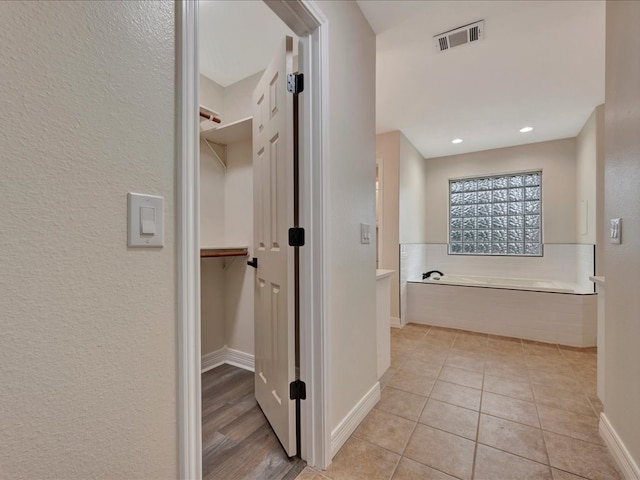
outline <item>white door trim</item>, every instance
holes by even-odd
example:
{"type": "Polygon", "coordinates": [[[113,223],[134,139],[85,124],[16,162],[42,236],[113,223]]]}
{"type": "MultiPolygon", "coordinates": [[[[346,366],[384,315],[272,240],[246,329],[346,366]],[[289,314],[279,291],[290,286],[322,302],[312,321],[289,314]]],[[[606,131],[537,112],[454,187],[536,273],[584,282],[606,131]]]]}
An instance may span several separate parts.
{"type": "Polygon", "coordinates": [[[328,303],[325,286],[326,258],[325,254],[327,213],[324,185],[328,176],[325,158],[327,154],[328,70],[328,22],[314,1],[299,0],[292,2],[279,0],[281,4],[296,11],[299,18],[303,19],[309,32],[306,36],[294,30],[303,43],[301,63],[304,73],[309,77],[307,95],[303,95],[301,105],[300,171],[301,213],[301,224],[307,229],[308,245],[301,249],[301,303],[301,330],[300,334],[301,362],[301,379],[307,383],[307,400],[302,402],[302,456],[309,465],[323,469],[330,465],[332,456],[329,392],[330,350],[329,324],[325,315],[328,303]]]}
{"type": "Polygon", "coordinates": [[[176,225],[177,247],[178,392],[179,478],[185,480],[200,479],[202,474],[201,410],[200,289],[199,220],[199,171],[198,167],[199,127],[197,123],[199,99],[198,28],[198,2],[183,0],[176,3],[176,56],[178,105],[176,109],[177,119],[176,149],[177,199],[176,225]]]}
{"type": "MultiPolygon", "coordinates": [[[[311,466],[326,468],[331,462],[331,434],[329,408],[329,333],[326,319],[325,258],[324,254],[326,215],[324,187],[327,176],[325,157],[327,150],[328,25],[326,18],[313,0],[265,0],[266,4],[299,36],[303,46],[301,54],[303,67],[308,76],[307,91],[301,106],[301,154],[300,158],[301,224],[307,231],[307,244],[301,251],[301,278],[306,279],[301,285],[301,378],[307,385],[307,400],[302,402],[302,457],[311,466]]],[[[198,3],[191,0],[180,0],[176,7],[176,55],[178,104],[177,109],[177,241],[178,363],[179,477],[185,480],[202,478],[200,351],[200,288],[199,233],[198,111],[199,99],[198,28],[198,3]]]]}

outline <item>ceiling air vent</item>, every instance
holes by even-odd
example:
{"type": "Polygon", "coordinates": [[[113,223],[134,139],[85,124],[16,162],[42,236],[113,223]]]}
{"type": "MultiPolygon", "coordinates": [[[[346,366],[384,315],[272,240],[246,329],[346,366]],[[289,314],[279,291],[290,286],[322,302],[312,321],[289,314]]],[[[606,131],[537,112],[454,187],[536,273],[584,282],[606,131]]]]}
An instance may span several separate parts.
{"type": "Polygon", "coordinates": [[[435,46],[441,52],[448,50],[454,47],[479,40],[483,38],[484,24],[484,19],[470,24],[456,28],[446,32],[434,36],[435,46]]]}

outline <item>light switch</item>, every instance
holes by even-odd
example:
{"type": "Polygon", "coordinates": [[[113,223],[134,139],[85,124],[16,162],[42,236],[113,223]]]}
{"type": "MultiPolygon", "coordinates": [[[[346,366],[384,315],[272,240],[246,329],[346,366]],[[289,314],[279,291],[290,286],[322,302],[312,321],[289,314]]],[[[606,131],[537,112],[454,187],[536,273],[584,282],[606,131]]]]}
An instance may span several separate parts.
{"type": "Polygon", "coordinates": [[[128,247],[163,247],[163,197],[133,193],[128,193],[128,247]]]}
{"type": "Polygon", "coordinates": [[[371,242],[371,227],[369,224],[361,223],[361,244],[370,244],[371,242]]]}
{"type": "Polygon", "coordinates": [[[610,242],[614,244],[621,244],[621,232],[622,224],[620,218],[614,218],[610,220],[610,242]]]}
{"type": "Polygon", "coordinates": [[[155,212],[155,208],[151,207],[140,207],[140,233],[143,235],[155,235],[156,231],[155,212]]]}

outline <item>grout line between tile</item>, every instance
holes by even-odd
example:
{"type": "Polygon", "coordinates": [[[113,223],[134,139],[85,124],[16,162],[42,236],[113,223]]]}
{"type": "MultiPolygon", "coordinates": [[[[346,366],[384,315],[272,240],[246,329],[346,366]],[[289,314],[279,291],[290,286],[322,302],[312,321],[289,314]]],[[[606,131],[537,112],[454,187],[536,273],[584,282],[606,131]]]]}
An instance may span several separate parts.
{"type": "Polygon", "coordinates": [[[475,477],[475,472],[477,453],[479,441],[479,437],[480,423],[482,413],[482,406],[484,391],[485,373],[483,372],[482,386],[480,398],[480,403],[478,409],[478,418],[476,432],[476,436],[474,448],[474,453],[473,457],[471,479],[473,480],[475,477]]]}
{"type": "Polygon", "coordinates": [[[589,477],[585,477],[576,473],[571,472],[567,470],[557,467],[550,467],[553,471],[553,469],[561,471],[569,474],[581,479],[589,480],[591,480],[587,478],[589,477]]]}
{"type": "Polygon", "coordinates": [[[484,415],[499,419],[505,421],[517,424],[523,426],[540,430],[544,430],[540,427],[532,426],[532,425],[524,423],[514,420],[498,416],[494,414],[492,414],[485,412],[478,412],[482,415],[484,415]]]}
{"type": "Polygon", "coordinates": [[[399,464],[403,457],[404,456],[400,455],[397,460],[395,465],[390,474],[388,478],[388,480],[392,480],[399,465],[399,464]]]}
{"type": "MultiPolygon", "coordinates": [[[[478,443],[478,444],[492,449],[497,450],[503,453],[521,458],[522,459],[547,467],[550,469],[552,468],[556,468],[557,467],[553,467],[549,464],[542,463],[536,460],[523,456],[523,455],[504,450],[495,446],[486,444],[479,442],[478,443]]],[[[571,473],[573,472],[569,472],[567,473],[571,473]]]]}
{"type": "Polygon", "coordinates": [[[383,446],[377,444],[371,441],[366,439],[352,434],[352,437],[348,437],[351,438],[355,438],[358,440],[368,444],[372,446],[383,450],[397,456],[402,457],[402,455],[387,448],[383,446]]]}
{"type": "MultiPolygon", "coordinates": [[[[439,427],[419,422],[416,423],[425,427],[426,427],[443,432],[444,433],[466,440],[471,441],[475,443],[476,441],[469,438],[443,429],[439,427]]],[[[476,431],[476,435],[477,437],[477,433],[476,431]]]]}
{"type": "Polygon", "coordinates": [[[391,480],[395,474],[399,465],[400,461],[404,458],[404,454],[414,434],[418,424],[421,416],[429,400],[428,396],[420,412],[417,419],[414,423],[413,428],[406,441],[404,445],[400,454],[400,458],[399,458],[397,463],[392,472],[390,479],[391,480]]]}

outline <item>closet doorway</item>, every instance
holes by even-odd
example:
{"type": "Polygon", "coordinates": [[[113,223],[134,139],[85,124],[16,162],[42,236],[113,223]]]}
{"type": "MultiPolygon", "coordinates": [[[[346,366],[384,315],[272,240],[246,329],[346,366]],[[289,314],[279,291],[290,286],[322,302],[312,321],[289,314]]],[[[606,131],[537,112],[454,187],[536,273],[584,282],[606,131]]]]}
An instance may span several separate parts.
{"type": "MultiPolygon", "coordinates": [[[[308,21],[315,20],[313,31],[297,17],[294,27],[299,34],[300,45],[305,51],[305,62],[300,69],[313,67],[314,73],[307,76],[307,86],[314,77],[321,78],[320,29],[307,3],[270,2],[271,10],[262,2],[235,2],[201,1],[195,16],[200,25],[199,109],[202,115],[198,141],[200,161],[198,186],[200,211],[201,330],[197,332],[201,345],[201,360],[203,373],[225,363],[246,370],[254,370],[256,345],[264,336],[255,337],[254,320],[257,271],[247,265],[257,254],[260,242],[256,236],[253,213],[264,203],[255,199],[253,137],[260,126],[252,109],[252,94],[270,58],[265,55],[263,67],[241,66],[252,61],[244,56],[245,49],[226,65],[233,65],[228,73],[220,66],[212,74],[203,58],[215,58],[221,54],[216,49],[224,49],[234,42],[241,46],[248,40],[241,32],[242,25],[255,32],[249,7],[262,9],[258,22],[262,28],[267,24],[265,12],[280,22],[282,16],[292,19],[292,12],[303,7],[308,21]],[[225,32],[221,24],[214,26],[209,13],[228,28],[223,40],[213,39],[212,48],[207,47],[209,30],[225,32]],[[230,13],[226,10],[239,4],[242,12],[230,13]],[[234,21],[240,22],[236,28],[232,26],[234,21]],[[232,73],[242,78],[233,78],[232,73]]],[[[326,406],[323,401],[325,342],[317,342],[324,335],[322,318],[319,314],[323,301],[321,289],[310,285],[321,285],[322,244],[320,235],[307,236],[305,247],[300,250],[300,268],[308,275],[309,285],[301,284],[298,305],[305,319],[299,330],[299,348],[293,348],[292,355],[299,353],[300,362],[288,372],[305,382],[309,393],[300,405],[299,423],[285,426],[294,436],[282,442],[288,455],[297,454],[310,464],[321,467],[328,463],[328,434],[326,426],[326,406]]],[[[302,202],[300,225],[310,229],[314,224],[321,227],[322,203],[305,193],[322,186],[322,176],[314,176],[321,159],[321,137],[310,132],[320,131],[320,115],[321,81],[306,99],[301,98],[300,133],[300,195],[302,202]]],[[[202,417],[216,413],[203,396],[202,417]]],[[[282,402],[291,400],[272,389],[273,397],[282,402]]],[[[267,31],[260,33],[260,42],[266,44],[267,31]]],[[[256,372],[256,384],[264,371],[256,372]]],[[[269,95],[281,95],[266,88],[269,95]]],[[[282,239],[274,244],[282,249],[282,239]]],[[[203,437],[210,433],[205,427],[203,437]]]]}

